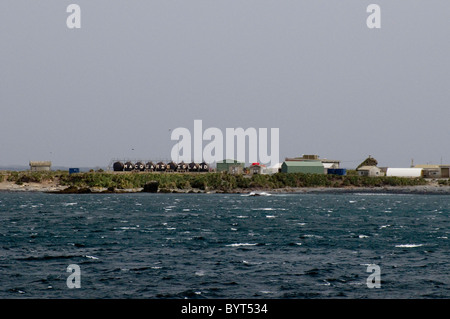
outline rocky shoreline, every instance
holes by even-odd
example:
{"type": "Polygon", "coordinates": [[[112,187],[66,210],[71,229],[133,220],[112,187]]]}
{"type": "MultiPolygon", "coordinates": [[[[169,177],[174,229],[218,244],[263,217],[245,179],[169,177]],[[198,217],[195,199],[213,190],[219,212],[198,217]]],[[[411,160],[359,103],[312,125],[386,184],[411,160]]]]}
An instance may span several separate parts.
{"type": "Polygon", "coordinates": [[[216,194],[220,193],[227,194],[243,194],[258,195],[262,193],[277,194],[312,193],[371,193],[375,194],[380,193],[405,194],[433,194],[450,195],[450,186],[446,185],[440,185],[431,182],[427,185],[407,186],[358,187],[290,187],[270,189],[266,188],[254,188],[242,189],[238,188],[226,191],[211,189],[204,190],[192,188],[180,190],[181,189],[154,189],[137,188],[121,189],[94,187],[87,187],[81,188],[64,186],[56,183],[26,183],[19,185],[12,182],[2,182],[0,185],[0,192],[37,192],[57,194],[102,194],[139,193],[143,192],[152,193],[169,193],[186,194],[193,193],[216,194]]]}

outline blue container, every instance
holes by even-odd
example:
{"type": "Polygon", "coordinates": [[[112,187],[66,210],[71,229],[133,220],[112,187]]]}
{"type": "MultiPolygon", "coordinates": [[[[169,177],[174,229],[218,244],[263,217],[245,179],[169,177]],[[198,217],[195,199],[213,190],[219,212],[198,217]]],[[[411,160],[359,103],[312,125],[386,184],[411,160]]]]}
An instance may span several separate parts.
{"type": "Polygon", "coordinates": [[[78,168],[69,168],[69,174],[78,173],[80,172],[80,169],[78,168]]]}

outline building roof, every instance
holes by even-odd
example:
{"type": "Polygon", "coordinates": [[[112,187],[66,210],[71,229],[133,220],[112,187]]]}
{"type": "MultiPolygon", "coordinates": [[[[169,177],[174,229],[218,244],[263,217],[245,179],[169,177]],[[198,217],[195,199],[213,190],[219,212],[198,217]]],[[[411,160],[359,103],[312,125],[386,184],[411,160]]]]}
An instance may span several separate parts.
{"type": "Polygon", "coordinates": [[[340,164],[340,160],[322,159],[312,159],[301,157],[295,157],[293,158],[285,158],[285,161],[319,161],[323,163],[335,163],[340,164]]]}
{"type": "Polygon", "coordinates": [[[413,166],[416,168],[433,169],[437,169],[450,167],[450,164],[446,165],[442,165],[442,164],[440,165],[427,164],[423,165],[417,165],[413,166]]]}
{"type": "Polygon", "coordinates": [[[439,165],[433,165],[428,164],[424,165],[416,165],[413,167],[418,168],[429,168],[427,169],[434,168],[439,168],[439,165]]]}
{"type": "Polygon", "coordinates": [[[369,170],[376,169],[381,170],[381,169],[375,166],[362,166],[356,170],[369,170]]]}
{"type": "Polygon", "coordinates": [[[29,164],[29,166],[38,167],[42,167],[51,166],[51,161],[30,161],[29,164]]]}
{"type": "Polygon", "coordinates": [[[237,164],[242,164],[244,163],[237,160],[229,159],[225,159],[216,163],[222,163],[237,164]]]}
{"type": "Polygon", "coordinates": [[[304,167],[309,166],[316,166],[323,167],[323,165],[321,161],[314,161],[310,160],[312,161],[286,161],[282,164],[284,164],[288,166],[304,167]]]}

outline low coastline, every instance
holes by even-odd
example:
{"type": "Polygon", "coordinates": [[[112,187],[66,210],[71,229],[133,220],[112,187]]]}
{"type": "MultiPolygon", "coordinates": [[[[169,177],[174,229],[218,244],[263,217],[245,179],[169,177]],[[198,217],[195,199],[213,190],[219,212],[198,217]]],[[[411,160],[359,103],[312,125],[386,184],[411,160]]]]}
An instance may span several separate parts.
{"type": "MultiPolygon", "coordinates": [[[[381,194],[385,193],[400,194],[425,194],[450,195],[450,185],[439,185],[438,183],[430,181],[427,185],[403,186],[358,187],[354,186],[336,187],[294,187],[272,188],[259,187],[249,188],[237,188],[229,190],[209,189],[205,190],[193,188],[185,189],[167,189],[159,190],[153,193],[168,193],[187,194],[191,193],[214,194],[250,194],[248,195],[273,194],[332,193],[336,194],[357,193],[364,193],[381,194]]],[[[117,189],[112,190],[104,187],[86,187],[80,188],[61,185],[56,181],[52,182],[34,183],[26,183],[19,185],[13,182],[0,182],[0,192],[36,192],[58,194],[83,194],[87,193],[98,194],[110,194],[143,193],[145,189],[141,187],[137,188],[117,189]]]]}

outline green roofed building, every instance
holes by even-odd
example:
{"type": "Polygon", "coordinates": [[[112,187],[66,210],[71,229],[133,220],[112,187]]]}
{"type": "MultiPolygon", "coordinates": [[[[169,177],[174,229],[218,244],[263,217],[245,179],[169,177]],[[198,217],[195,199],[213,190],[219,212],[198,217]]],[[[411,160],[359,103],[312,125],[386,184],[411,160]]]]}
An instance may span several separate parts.
{"type": "Polygon", "coordinates": [[[246,163],[235,160],[226,159],[224,160],[216,163],[216,171],[219,172],[228,172],[234,174],[240,174],[242,173],[246,163]]]}
{"type": "Polygon", "coordinates": [[[281,172],[284,173],[303,173],[308,174],[306,173],[315,174],[324,174],[325,172],[323,163],[320,161],[285,161],[281,166],[281,172]]]}

